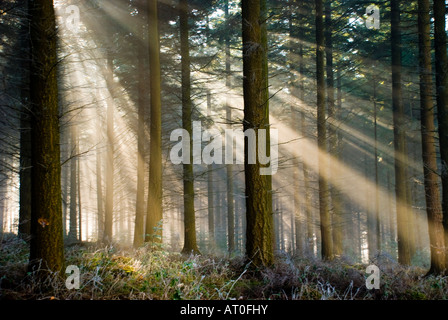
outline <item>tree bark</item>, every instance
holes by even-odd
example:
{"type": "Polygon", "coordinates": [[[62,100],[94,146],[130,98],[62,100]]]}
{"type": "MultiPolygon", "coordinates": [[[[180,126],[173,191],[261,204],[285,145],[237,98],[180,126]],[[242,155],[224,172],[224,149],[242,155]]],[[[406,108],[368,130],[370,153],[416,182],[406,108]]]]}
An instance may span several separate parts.
{"type": "Polygon", "coordinates": [[[444,271],[445,267],[444,236],[444,231],[442,222],[443,218],[439,190],[437,171],[437,163],[434,132],[435,132],[433,104],[432,97],[432,75],[431,52],[430,25],[430,7],[429,0],[418,0],[418,22],[419,44],[420,87],[420,104],[421,120],[422,152],[424,179],[426,206],[430,244],[431,262],[429,273],[440,274],[444,271]]]}
{"type": "MultiPolygon", "coordinates": [[[[258,129],[265,129],[269,132],[269,119],[268,98],[265,60],[267,56],[266,45],[263,41],[263,26],[266,22],[261,8],[265,8],[264,0],[242,0],[243,46],[243,82],[244,104],[244,118],[243,125],[245,131],[251,129],[255,132],[256,150],[258,150],[258,129]]],[[[244,163],[245,175],[246,215],[246,255],[255,267],[271,265],[274,261],[273,248],[273,238],[272,196],[269,176],[261,175],[260,170],[262,166],[257,158],[254,165],[248,163],[249,146],[247,138],[245,144],[245,159],[244,163]]],[[[266,139],[267,149],[271,143],[266,139]]]]}
{"type": "Polygon", "coordinates": [[[31,231],[32,237],[30,247],[30,271],[39,268],[55,272],[63,270],[64,264],[61,187],[61,174],[59,128],[58,92],[57,73],[57,40],[56,25],[53,1],[49,0],[35,0],[28,2],[31,21],[31,57],[30,80],[30,104],[33,116],[32,121],[32,151],[31,160],[32,168],[31,207],[32,211],[31,222],[31,231]]]}
{"type": "MultiPolygon", "coordinates": [[[[445,13],[446,15],[445,1],[441,0],[434,0],[433,8],[434,16],[434,29],[435,51],[436,90],[437,112],[438,127],[440,150],[440,154],[442,165],[441,175],[442,187],[442,201],[443,223],[445,235],[445,249],[448,249],[448,64],[447,47],[446,26],[445,13]]],[[[445,252],[446,264],[448,267],[448,251],[445,252]]]]}
{"type": "Polygon", "coordinates": [[[151,120],[150,129],[150,152],[149,175],[148,202],[146,225],[146,234],[145,241],[153,241],[157,243],[162,243],[163,228],[162,223],[163,216],[162,207],[162,144],[161,97],[160,53],[159,44],[158,17],[157,6],[158,0],[148,0],[148,39],[149,43],[150,89],[150,116],[151,120]]]}

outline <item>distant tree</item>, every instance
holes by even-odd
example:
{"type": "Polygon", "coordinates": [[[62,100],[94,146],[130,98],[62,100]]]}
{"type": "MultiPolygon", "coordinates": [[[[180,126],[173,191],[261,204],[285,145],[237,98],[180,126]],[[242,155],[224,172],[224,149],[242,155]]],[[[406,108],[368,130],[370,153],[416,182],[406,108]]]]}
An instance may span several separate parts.
{"type": "Polygon", "coordinates": [[[71,140],[70,145],[71,149],[70,170],[70,196],[69,227],[69,231],[68,235],[69,241],[73,243],[78,240],[78,231],[77,208],[77,199],[78,193],[77,172],[78,174],[77,166],[78,158],[77,156],[79,153],[78,134],[77,129],[75,124],[71,129],[70,136],[71,140]]]}
{"type": "Polygon", "coordinates": [[[32,112],[32,154],[31,158],[32,170],[31,206],[32,210],[31,223],[30,268],[35,269],[41,264],[42,268],[51,271],[62,271],[64,264],[63,231],[62,222],[61,175],[59,128],[58,92],[57,73],[57,39],[55,13],[52,0],[35,0],[28,2],[31,22],[30,34],[31,44],[30,91],[30,105],[32,112]]]}
{"type": "MultiPolygon", "coordinates": [[[[235,220],[234,203],[234,199],[233,192],[234,194],[233,179],[233,168],[232,164],[227,164],[226,167],[227,195],[227,212],[228,234],[228,250],[230,255],[235,249],[235,220]]],[[[228,91],[231,87],[231,67],[230,58],[231,60],[230,51],[230,33],[226,31],[225,36],[225,73],[226,85],[228,91]]],[[[226,118],[228,122],[228,128],[232,127],[231,126],[232,116],[232,111],[230,105],[226,100],[226,118]]],[[[229,14],[229,0],[226,0],[224,6],[225,15],[226,23],[229,24],[230,15],[229,14]]]]}
{"type": "Polygon", "coordinates": [[[113,223],[114,201],[114,151],[115,147],[114,118],[114,99],[113,95],[114,89],[113,71],[114,67],[112,52],[110,50],[107,55],[107,67],[106,82],[109,92],[109,97],[107,100],[106,129],[107,143],[106,160],[105,183],[105,209],[104,226],[103,241],[109,244],[112,240],[113,234],[113,223]]]}

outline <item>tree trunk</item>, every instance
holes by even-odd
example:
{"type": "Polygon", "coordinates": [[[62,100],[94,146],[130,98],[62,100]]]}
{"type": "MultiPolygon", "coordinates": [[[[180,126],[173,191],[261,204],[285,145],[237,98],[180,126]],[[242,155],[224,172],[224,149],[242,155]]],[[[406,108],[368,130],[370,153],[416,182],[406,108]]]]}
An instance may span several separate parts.
{"type": "MultiPolygon", "coordinates": [[[[146,82],[147,80],[145,76],[145,60],[147,45],[143,43],[143,41],[136,41],[136,44],[139,58],[138,61],[138,93],[137,112],[138,116],[137,131],[137,158],[137,183],[136,206],[136,214],[135,219],[133,244],[135,248],[139,247],[143,244],[145,237],[145,172],[145,144],[146,140],[145,133],[145,115],[146,101],[145,97],[146,93],[146,82]]],[[[146,3],[146,0],[140,0],[141,7],[143,11],[148,10],[146,3]]],[[[143,33],[144,27],[141,27],[142,40],[144,39],[143,33]]]]}
{"type": "MultiPolygon", "coordinates": [[[[235,214],[234,210],[233,181],[233,168],[232,164],[227,164],[226,167],[227,195],[227,205],[228,239],[228,250],[230,255],[235,249],[235,214]]],[[[230,57],[230,37],[228,31],[225,37],[225,52],[226,86],[227,90],[230,90],[231,86],[231,81],[230,74],[231,70],[230,57]]],[[[227,128],[231,129],[232,125],[231,126],[232,117],[231,108],[228,102],[226,100],[226,110],[227,128]]],[[[229,21],[229,0],[226,0],[225,5],[225,17],[227,24],[229,21]]]]}
{"type": "MultiPolygon", "coordinates": [[[[433,8],[434,16],[435,61],[436,81],[437,112],[440,151],[440,155],[442,164],[441,176],[442,186],[442,201],[443,223],[445,235],[445,249],[448,248],[448,64],[447,47],[446,26],[445,13],[446,15],[445,1],[441,0],[434,0],[433,8]]],[[[445,252],[446,264],[448,267],[448,252],[445,252]]]]}
{"type": "Polygon", "coordinates": [[[373,115],[374,137],[374,153],[373,157],[374,165],[375,185],[374,194],[374,205],[373,210],[367,210],[367,225],[368,245],[369,259],[373,259],[377,253],[379,249],[379,241],[380,239],[377,233],[379,231],[377,228],[377,224],[379,221],[379,205],[378,190],[379,186],[378,175],[378,166],[377,143],[377,114],[376,91],[376,78],[374,74],[373,79],[373,115]]]}
{"type": "Polygon", "coordinates": [[[391,43],[392,65],[392,106],[393,112],[395,167],[395,190],[397,210],[397,229],[398,235],[397,239],[398,245],[398,259],[400,264],[407,265],[411,264],[409,240],[411,236],[408,231],[408,219],[409,209],[407,205],[407,179],[406,166],[408,165],[406,151],[406,138],[404,129],[404,111],[402,95],[401,76],[401,40],[399,0],[391,0],[391,43]]]}
{"type": "MultiPolygon", "coordinates": [[[[182,83],[182,126],[188,133],[192,138],[192,111],[191,90],[190,67],[189,36],[189,26],[188,21],[189,15],[188,0],[179,0],[179,7],[180,29],[181,55],[182,83]]],[[[199,253],[196,237],[196,227],[194,201],[195,196],[194,187],[193,160],[193,152],[190,152],[190,159],[189,163],[183,163],[184,206],[184,245],[182,253],[189,254],[192,252],[199,253]]],[[[192,151],[192,140],[191,138],[189,147],[192,151]]]]}
{"type": "MultiPolygon", "coordinates": [[[[265,22],[262,8],[265,8],[264,0],[242,0],[243,47],[243,81],[244,103],[244,131],[251,129],[255,132],[256,145],[254,150],[258,150],[258,134],[260,128],[269,131],[269,124],[268,93],[265,63],[267,55],[265,39],[262,35],[262,29],[265,22]]],[[[245,138],[245,159],[244,163],[245,175],[246,215],[246,255],[252,262],[253,266],[271,265],[274,261],[273,250],[273,232],[272,199],[270,183],[270,176],[260,175],[261,164],[257,158],[254,164],[249,163],[248,158],[250,145],[249,140],[245,138]]],[[[266,146],[269,150],[270,141],[266,138],[266,146]]]]}
{"type": "MultiPolygon", "coordinates": [[[[209,164],[207,167],[207,193],[208,201],[207,199],[208,211],[208,228],[209,244],[211,248],[216,248],[215,233],[215,223],[214,200],[214,194],[213,187],[214,189],[213,176],[213,165],[209,164]]],[[[212,107],[211,102],[211,94],[208,90],[207,95],[207,115],[208,119],[212,124],[211,111],[212,107]]]]}
{"type": "Polygon", "coordinates": [[[418,0],[418,22],[419,44],[420,84],[420,106],[421,118],[422,152],[427,218],[430,243],[431,263],[429,273],[439,274],[443,272],[445,268],[444,235],[444,231],[442,221],[443,217],[440,199],[438,182],[436,153],[434,131],[435,133],[432,93],[432,76],[431,53],[430,24],[430,7],[429,0],[418,0]]]}
{"type": "Polygon", "coordinates": [[[333,260],[333,246],[331,226],[331,219],[328,202],[328,198],[329,194],[327,176],[327,139],[325,103],[325,79],[324,56],[325,51],[324,38],[323,7],[323,0],[315,0],[316,17],[315,21],[316,25],[316,71],[317,93],[317,121],[318,141],[319,155],[318,159],[319,175],[319,204],[320,220],[322,256],[323,260],[333,260]]]}
{"type": "Polygon", "coordinates": [[[107,115],[106,119],[107,141],[106,166],[106,196],[105,194],[106,201],[105,205],[104,238],[103,240],[107,243],[112,242],[113,230],[114,193],[114,145],[115,141],[114,132],[114,104],[113,93],[114,89],[113,76],[113,61],[112,54],[109,52],[107,61],[108,65],[106,80],[110,96],[107,102],[107,115]]]}
{"type": "Polygon", "coordinates": [[[97,124],[97,131],[98,145],[96,151],[96,174],[97,196],[97,230],[98,236],[97,234],[97,239],[103,239],[104,226],[103,211],[103,198],[102,175],[102,158],[100,149],[99,145],[102,141],[102,127],[100,118],[98,115],[97,124]]]}
{"type": "Polygon", "coordinates": [[[150,116],[151,120],[150,129],[150,152],[149,175],[148,202],[146,225],[146,236],[145,241],[153,241],[158,243],[162,243],[162,221],[163,217],[162,206],[162,140],[161,136],[162,132],[161,111],[161,86],[160,63],[159,37],[158,24],[157,0],[148,0],[148,36],[149,44],[150,88],[150,116]]]}
{"type": "Polygon", "coordinates": [[[31,157],[32,171],[31,206],[32,211],[31,222],[31,231],[32,237],[30,247],[30,270],[36,270],[39,266],[43,269],[55,272],[62,270],[64,265],[63,231],[62,222],[61,183],[61,174],[59,128],[58,92],[57,75],[57,52],[56,25],[53,1],[47,0],[28,1],[31,20],[31,58],[30,81],[30,104],[33,116],[32,121],[32,153],[31,157]]]}
{"type": "Polygon", "coordinates": [[[73,126],[70,132],[71,141],[70,146],[70,158],[71,156],[70,163],[70,216],[69,231],[68,238],[70,243],[76,242],[78,238],[77,203],[77,194],[78,190],[77,185],[77,132],[76,126],[73,126]]]}
{"type": "Polygon", "coordinates": [[[76,184],[77,188],[78,206],[78,241],[82,242],[82,204],[81,200],[80,169],[80,161],[79,154],[80,150],[79,145],[79,133],[77,127],[76,130],[76,180],[77,178],[76,184]]]}

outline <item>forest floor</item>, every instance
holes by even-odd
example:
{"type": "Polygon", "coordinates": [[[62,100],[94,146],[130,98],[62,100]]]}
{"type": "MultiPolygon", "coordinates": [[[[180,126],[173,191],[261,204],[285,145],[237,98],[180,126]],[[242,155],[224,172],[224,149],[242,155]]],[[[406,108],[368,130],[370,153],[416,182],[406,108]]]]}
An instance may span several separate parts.
{"type": "Polygon", "coordinates": [[[166,251],[160,248],[156,250],[143,247],[137,250],[115,246],[80,245],[70,246],[65,249],[66,265],[76,265],[80,272],[80,289],[67,289],[66,281],[70,274],[49,273],[46,278],[39,280],[35,273],[26,271],[29,252],[28,245],[16,236],[6,234],[0,244],[0,300],[49,299],[76,299],[113,300],[117,299],[208,300],[284,299],[293,300],[297,299],[318,300],[322,299],[337,300],[363,299],[402,300],[433,300],[448,299],[448,276],[425,276],[426,270],[418,267],[403,267],[390,260],[375,263],[380,269],[380,289],[367,290],[366,285],[366,265],[349,263],[343,259],[327,262],[290,256],[286,254],[277,255],[275,266],[254,271],[249,267],[241,257],[230,258],[207,255],[195,255],[187,256],[166,251]]]}

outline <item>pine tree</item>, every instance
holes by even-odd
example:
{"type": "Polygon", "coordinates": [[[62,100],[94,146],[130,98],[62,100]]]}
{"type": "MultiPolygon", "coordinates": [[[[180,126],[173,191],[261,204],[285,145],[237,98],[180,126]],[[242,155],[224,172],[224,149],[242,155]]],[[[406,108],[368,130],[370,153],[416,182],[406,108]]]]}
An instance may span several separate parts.
{"type": "MultiPolygon", "coordinates": [[[[244,118],[243,125],[245,131],[251,129],[255,131],[256,140],[258,140],[258,129],[269,130],[269,116],[266,71],[265,64],[267,44],[262,42],[267,40],[262,34],[263,26],[266,22],[262,9],[265,8],[264,0],[242,0],[243,43],[243,82],[244,104],[244,118]]],[[[252,262],[254,266],[270,265],[274,262],[273,249],[273,231],[272,200],[270,182],[270,177],[260,174],[261,165],[257,158],[255,164],[248,164],[249,147],[248,138],[245,142],[245,159],[244,163],[246,204],[246,255],[252,262]]],[[[265,143],[269,149],[270,142],[267,138],[265,143]]],[[[258,141],[254,150],[258,150],[258,141]]]]}
{"type": "Polygon", "coordinates": [[[434,130],[435,132],[432,93],[432,77],[431,54],[430,23],[430,9],[429,0],[418,0],[418,21],[419,43],[420,81],[420,101],[421,123],[422,145],[422,151],[425,191],[427,218],[428,216],[428,227],[430,243],[431,260],[430,273],[440,274],[445,268],[444,237],[442,219],[442,209],[440,199],[438,182],[434,130]]]}
{"type": "Polygon", "coordinates": [[[407,175],[406,171],[407,161],[403,98],[402,97],[401,60],[401,43],[400,14],[399,1],[395,0],[391,0],[391,43],[392,65],[392,100],[394,136],[395,176],[395,189],[397,208],[397,229],[398,255],[399,263],[405,265],[409,265],[411,261],[410,252],[410,235],[408,231],[408,215],[410,214],[407,204],[407,175]]]}
{"type": "MultiPolygon", "coordinates": [[[[445,235],[445,250],[448,246],[448,64],[447,47],[446,24],[445,15],[446,11],[445,6],[445,1],[439,0],[434,0],[433,6],[434,18],[434,33],[435,55],[436,88],[437,115],[440,150],[440,154],[442,165],[441,175],[442,187],[442,201],[443,223],[445,235]]],[[[445,252],[446,264],[448,267],[448,252],[445,252]]]]}
{"type": "Polygon", "coordinates": [[[333,260],[333,244],[331,228],[331,219],[328,202],[329,192],[327,177],[327,137],[325,103],[325,79],[324,56],[325,53],[323,11],[323,0],[315,0],[315,6],[316,14],[315,18],[316,28],[316,71],[317,93],[317,122],[319,157],[318,161],[319,169],[319,200],[320,224],[322,243],[322,258],[326,260],[333,260]]]}
{"type": "MultiPolygon", "coordinates": [[[[181,50],[182,94],[182,126],[188,133],[192,138],[192,111],[191,88],[190,69],[189,28],[189,11],[188,0],[179,0],[179,7],[180,33],[181,50]]],[[[195,196],[194,187],[193,162],[193,155],[190,151],[190,159],[189,163],[183,163],[183,170],[184,202],[184,246],[182,252],[186,254],[193,252],[198,253],[199,251],[196,239],[196,227],[194,201],[195,196]]],[[[191,138],[189,147],[192,151],[192,140],[191,138]]]]}
{"type": "Polygon", "coordinates": [[[32,112],[32,154],[31,158],[32,172],[31,205],[32,213],[31,220],[30,269],[40,268],[55,272],[63,269],[64,263],[61,188],[61,174],[59,128],[58,94],[57,71],[57,39],[55,13],[52,0],[35,0],[28,2],[31,22],[31,57],[30,80],[30,104],[32,112]]]}
{"type": "Polygon", "coordinates": [[[148,0],[148,36],[150,56],[149,58],[150,76],[150,132],[150,153],[149,176],[148,201],[146,225],[146,234],[145,241],[151,241],[162,242],[162,220],[163,216],[162,209],[162,149],[161,94],[160,56],[158,23],[157,0],[148,0]]]}

